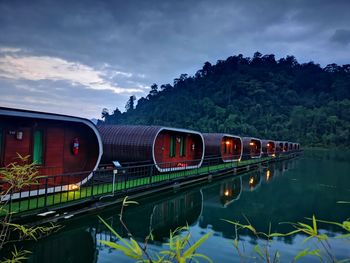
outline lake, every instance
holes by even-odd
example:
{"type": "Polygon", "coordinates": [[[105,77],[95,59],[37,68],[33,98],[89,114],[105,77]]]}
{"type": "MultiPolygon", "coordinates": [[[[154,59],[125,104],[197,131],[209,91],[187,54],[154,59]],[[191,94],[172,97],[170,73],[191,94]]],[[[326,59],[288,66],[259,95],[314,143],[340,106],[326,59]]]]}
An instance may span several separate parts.
{"type": "MultiPolygon", "coordinates": [[[[234,226],[221,219],[238,221],[245,224],[249,221],[258,231],[268,232],[270,223],[272,232],[280,232],[285,233],[293,229],[290,224],[282,222],[304,222],[312,224],[309,219],[314,215],[319,219],[341,222],[350,217],[350,204],[337,203],[337,201],[350,201],[350,153],[337,150],[306,150],[303,155],[295,159],[274,164],[240,176],[234,175],[193,187],[138,200],[140,204],[126,207],[123,217],[131,233],[142,242],[152,229],[154,240],[148,243],[150,253],[161,250],[165,245],[170,230],[188,224],[194,240],[211,231],[212,235],[199,249],[197,253],[203,253],[216,262],[242,262],[233,244],[236,234],[234,226]]],[[[99,221],[95,214],[83,217],[74,218],[65,225],[62,231],[42,240],[26,244],[26,248],[32,251],[29,262],[135,262],[121,253],[99,243],[99,240],[115,240],[114,236],[99,221]]],[[[303,243],[306,235],[299,234],[292,236],[274,238],[269,251],[279,250],[281,262],[290,262],[297,253],[306,248],[322,247],[314,239],[303,243]]],[[[251,232],[240,230],[239,235],[239,245],[244,253],[246,262],[257,262],[259,256],[253,251],[256,244],[265,245],[266,241],[255,237],[251,232]]],[[[350,240],[329,238],[330,250],[338,260],[350,257],[350,240]]],[[[127,235],[119,220],[120,205],[99,213],[122,237],[127,235]]],[[[342,234],[339,227],[318,223],[321,233],[326,233],[329,237],[342,234]]],[[[299,262],[320,262],[317,257],[307,256],[299,262]]]]}

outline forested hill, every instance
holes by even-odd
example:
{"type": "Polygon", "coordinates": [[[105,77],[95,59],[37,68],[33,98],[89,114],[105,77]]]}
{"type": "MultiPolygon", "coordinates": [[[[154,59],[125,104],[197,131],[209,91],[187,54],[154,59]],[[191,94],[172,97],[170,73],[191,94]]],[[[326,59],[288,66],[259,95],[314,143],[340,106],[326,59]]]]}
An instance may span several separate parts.
{"type": "Polygon", "coordinates": [[[301,64],[292,56],[276,60],[274,55],[263,55],[257,52],[252,58],[244,57],[240,55],[217,61],[215,65],[205,62],[203,68],[197,71],[193,77],[183,74],[174,80],[173,85],[167,84],[159,86],[154,83],[150,92],[146,98],[140,98],[134,108],[135,96],[131,96],[126,106],[126,112],[122,113],[117,108],[111,115],[105,109],[102,113],[104,123],[112,124],[138,124],[161,125],[199,130],[203,132],[223,132],[241,135],[255,136],[259,138],[282,139],[300,142],[304,145],[317,146],[350,146],[350,64],[339,66],[335,64],[328,65],[324,68],[312,62],[301,64]]]}

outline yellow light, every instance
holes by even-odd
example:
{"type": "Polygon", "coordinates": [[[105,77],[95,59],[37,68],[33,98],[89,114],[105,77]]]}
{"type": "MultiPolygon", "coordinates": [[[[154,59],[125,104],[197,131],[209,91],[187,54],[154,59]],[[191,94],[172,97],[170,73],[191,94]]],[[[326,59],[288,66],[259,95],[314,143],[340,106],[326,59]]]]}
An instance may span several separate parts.
{"type": "Polygon", "coordinates": [[[249,145],[253,146],[254,144],[255,146],[254,142],[250,142],[249,145]]]}
{"type": "Polygon", "coordinates": [[[276,154],[272,154],[272,157],[276,157],[276,154]]]}
{"type": "Polygon", "coordinates": [[[252,176],[249,180],[249,185],[252,185],[254,182],[254,178],[252,176]]]}
{"type": "Polygon", "coordinates": [[[226,141],[226,144],[229,145],[230,143],[230,141],[226,141]]]}
{"type": "Polygon", "coordinates": [[[271,170],[267,170],[266,175],[266,179],[269,180],[270,178],[270,174],[271,176],[270,171],[271,170]]]}
{"type": "Polygon", "coordinates": [[[229,190],[226,190],[224,193],[225,196],[229,196],[229,190]]]}
{"type": "Polygon", "coordinates": [[[79,188],[79,186],[75,184],[71,184],[70,186],[69,184],[69,190],[78,190],[79,188]]]}

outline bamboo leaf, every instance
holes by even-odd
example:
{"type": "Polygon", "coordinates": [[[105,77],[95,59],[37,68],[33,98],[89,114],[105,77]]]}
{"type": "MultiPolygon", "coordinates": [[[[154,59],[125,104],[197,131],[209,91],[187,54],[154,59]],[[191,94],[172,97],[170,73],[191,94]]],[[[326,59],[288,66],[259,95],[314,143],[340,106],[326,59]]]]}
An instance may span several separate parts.
{"type": "Polygon", "coordinates": [[[308,256],[306,255],[316,256],[320,258],[321,258],[321,255],[319,254],[320,250],[319,249],[311,250],[308,248],[305,249],[300,252],[294,257],[294,261],[296,261],[303,257],[308,256]]]}
{"type": "Polygon", "coordinates": [[[254,245],[254,250],[262,259],[266,259],[265,258],[261,250],[260,249],[258,243],[255,247],[254,245]]]}
{"type": "Polygon", "coordinates": [[[187,258],[194,253],[194,251],[208,239],[212,234],[213,233],[207,233],[194,243],[191,247],[186,250],[183,254],[184,257],[187,258]]]}

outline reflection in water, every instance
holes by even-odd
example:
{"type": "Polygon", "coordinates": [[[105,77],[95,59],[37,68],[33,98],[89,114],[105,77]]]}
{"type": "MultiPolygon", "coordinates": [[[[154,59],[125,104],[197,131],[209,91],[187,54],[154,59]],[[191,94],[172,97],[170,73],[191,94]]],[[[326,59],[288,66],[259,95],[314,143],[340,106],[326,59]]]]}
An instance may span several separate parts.
{"type": "Polygon", "coordinates": [[[243,177],[243,189],[246,190],[255,191],[259,186],[260,188],[261,182],[261,171],[254,171],[254,172],[248,175],[243,177]]]}
{"type": "MultiPolygon", "coordinates": [[[[171,229],[189,224],[191,231],[203,230],[210,228],[217,236],[205,242],[205,254],[209,253],[215,262],[224,262],[215,256],[227,253],[232,256],[231,245],[225,253],[219,253],[212,247],[217,247],[218,238],[233,238],[235,234],[233,226],[226,223],[221,219],[235,220],[245,223],[245,217],[249,219],[254,227],[261,231],[267,232],[270,222],[273,231],[285,232],[289,231],[288,226],[279,224],[279,222],[293,221],[291,222],[305,221],[305,217],[310,216],[315,213],[319,219],[327,219],[333,221],[341,221],[349,216],[345,209],[334,204],[339,200],[346,200],[350,191],[347,187],[349,164],[337,172],[337,178],[327,176],[333,171],[320,165],[319,159],[312,162],[308,159],[302,159],[275,163],[259,170],[240,176],[236,176],[207,184],[203,186],[181,191],[174,193],[169,193],[139,200],[140,205],[127,207],[124,214],[124,220],[136,239],[142,242],[151,230],[154,236],[154,241],[150,242],[150,246],[158,248],[165,243],[171,229]],[[327,188],[323,185],[332,186],[327,188]]],[[[79,218],[69,223],[62,232],[39,241],[27,244],[26,249],[34,251],[28,262],[120,262],[125,260],[124,256],[100,244],[98,240],[104,240],[115,241],[115,237],[93,215],[79,218]]],[[[126,238],[127,233],[119,221],[119,215],[120,207],[113,207],[100,214],[116,231],[126,238]]],[[[294,237],[287,237],[279,241],[284,244],[295,245],[294,237]]],[[[319,225],[331,233],[335,228],[328,225],[319,225]]],[[[245,233],[247,240],[254,239],[249,233],[245,233]]]]}
{"type": "Polygon", "coordinates": [[[219,193],[220,199],[220,203],[225,207],[232,203],[234,201],[238,199],[242,191],[242,181],[241,177],[236,177],[238,178],[233,178],[229,180],[225,180],[224,182],[220,183],[220,195],[219,193]]]}

